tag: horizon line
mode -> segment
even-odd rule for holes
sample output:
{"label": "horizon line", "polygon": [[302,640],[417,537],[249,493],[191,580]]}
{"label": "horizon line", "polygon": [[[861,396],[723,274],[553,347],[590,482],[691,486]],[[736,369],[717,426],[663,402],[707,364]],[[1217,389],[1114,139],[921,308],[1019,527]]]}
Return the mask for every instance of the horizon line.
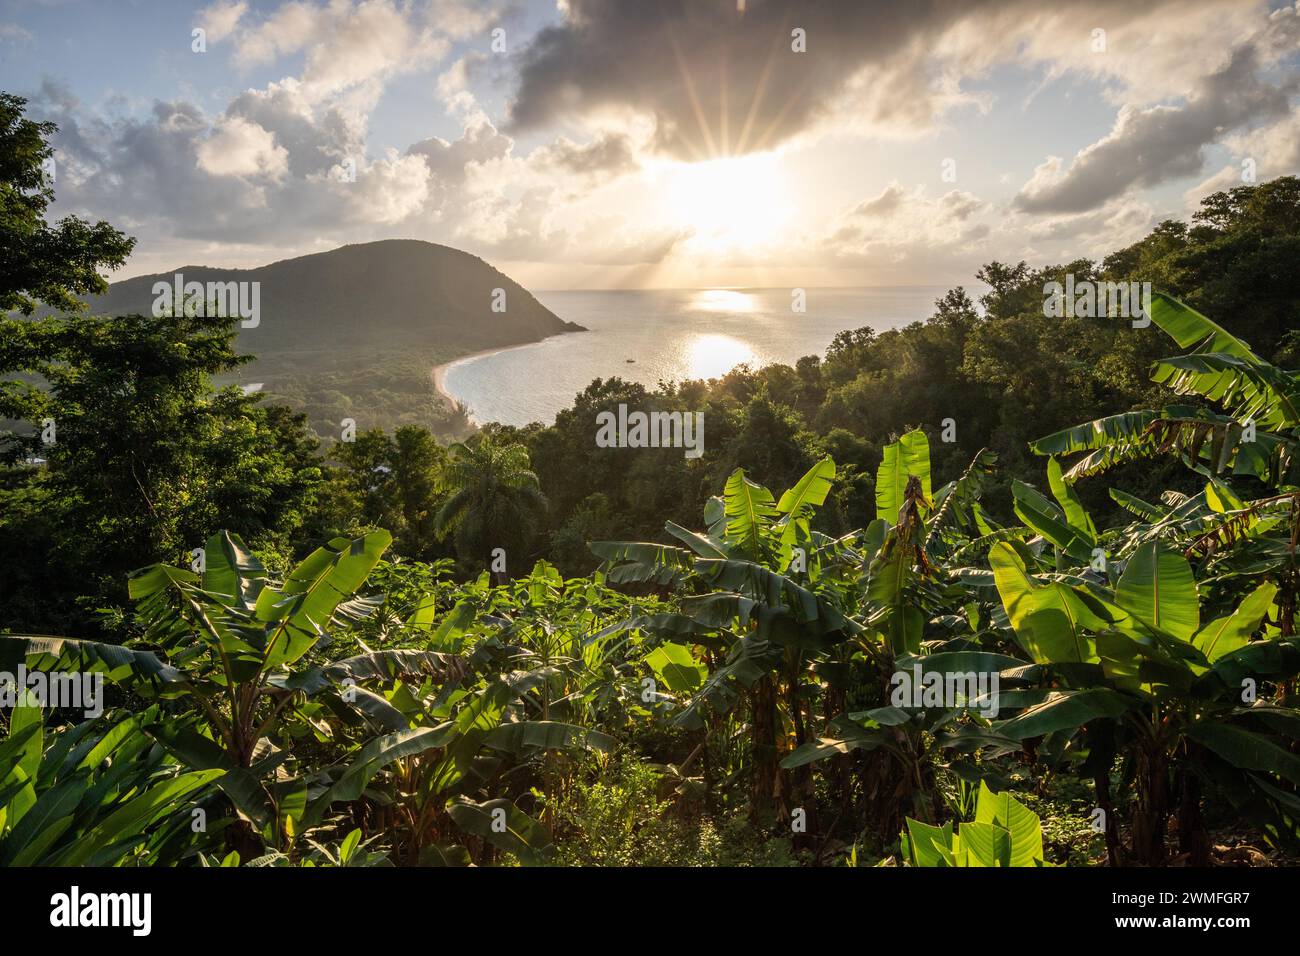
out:
{"label": "horizon line", "polygon": [[892,283],[888,284],[822,285],[789,286],[785,285],[761,286],[736,286],[714,285],[692,286],[662,286],[631,288],[560,288],[556,287],[528,289],[533,293],[544,292],[630,292],[681,291],[692,292],[715,291],[751,292],[772,291],[788,291],[793,288],[845,290],[862,289],[913,289],[956,288],[942,283]]}

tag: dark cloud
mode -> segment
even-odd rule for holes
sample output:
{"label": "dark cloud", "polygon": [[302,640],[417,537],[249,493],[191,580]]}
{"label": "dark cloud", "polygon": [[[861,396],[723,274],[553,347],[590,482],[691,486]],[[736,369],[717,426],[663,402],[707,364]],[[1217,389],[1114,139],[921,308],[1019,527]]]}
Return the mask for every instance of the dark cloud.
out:
{"label": "dark cloud", "polygon": [[1029,213],[1079,213],[1088,211],[1136,187],[1152,187],[1166,181],[1200,173],[1204,162],[1204,149],[1230,130],[1289,115],[1289,95],[1298,85],[1295,77],[1279,88],[1261,80],[1254,48],[1249,45],[1237,48],[1227,66],[1203,79],[1183,106],[1159,105],[1145,109],[1123,108],[1110,134],[1079,152],[1064,171],[1055,160],[1043,165],[1013,200],[1016,208]]}
{"label": "dark cloud", "polygon": [[241,206],[242,184],[228,179],[215,180],[198,170],[197,146],[210,127],[200,108],[188,102],[155,102],[147,118],[110,121],[84,117],[79,104],[60,87],[47,85],[30,101],[32,117],[56,122],[59,131],[51,138],[56,151],[56,196],[60,214],[65,211],[130,225],[153,219],[216,233],[222,230],[221,221]]}
{"label": "dark cloud", "polygon": [[[654,116],[656,147],[681,158],[694,159],[766,149],[796,134],[820,118],[851,78],[869,66],[880,69],[880,85],[889,95],[873,98],[874,119],[929,122],[933,92],[919,38],[930,38],[990,5],[982,0],[852,0],[747,0],[741,13],[736,0],[569,0],[566,22],[543,30],[521,57],[519,86],[509,112],[513,130],[535,129],[564,118],[605,108],[629,107]],[[792,52],[792,30],[805,30],[807,53]]]}
{"label": "dark cloud", "polygon": [[639,168],[628,137],[616,134],[606,134],[587,144],[576,144],[561,136],[552,144],[539,148],[537,158],[544,163],[578,175],[597,174],[619,174],[632,171]]}

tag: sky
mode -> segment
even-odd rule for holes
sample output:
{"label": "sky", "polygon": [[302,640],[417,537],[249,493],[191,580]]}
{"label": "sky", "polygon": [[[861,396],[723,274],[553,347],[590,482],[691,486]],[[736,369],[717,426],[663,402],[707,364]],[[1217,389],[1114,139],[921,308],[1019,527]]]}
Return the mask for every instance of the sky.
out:
{"label": "sky", "polygon": [[971,285],[979,265],[994,260],[1039,265],[1100,257],[1136,240],[1165,218],[1187,218],[1211,192],[1300,171],[1300,4],[1246,0],[872,0],[515,0],[267,0],[0,0],[0,90],[25,96],[31,118],[57,122],[54,214],[107,220],[139,240],[117,279],[195,264],[242,268],[376,238],[420,238],[473,252],[532,289]]}

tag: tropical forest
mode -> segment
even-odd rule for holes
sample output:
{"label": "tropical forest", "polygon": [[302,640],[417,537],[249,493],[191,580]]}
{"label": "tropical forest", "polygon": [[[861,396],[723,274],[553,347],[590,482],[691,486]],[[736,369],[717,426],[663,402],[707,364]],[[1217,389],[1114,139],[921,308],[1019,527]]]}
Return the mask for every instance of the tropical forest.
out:
{"label": "tropical forest", "polygon": [[[104,688],[92,717],[10,684],[0,720],[0,865],[10,866],[181,867],[676,866],[920,867],[1273,866],[1295,864],[1300,840],[1300,501],[1295,458],[1300,435],[1299,179],[1284,177],[1213,193],[1189,221],[1171,220],[1099,261],[983,266],[976,300],[958,286],[936,300],[931,318],[891,331],[842,331],[823,355],[650,389],[617,377],[595,380],[548,425],[364,428],[349,442],[317,434],[304,413],[227,383],[252,356],[236,350],[237,317],[97,315],[83,307],[135,241],[107,222],[48,221],[41,169],[52,131],[9,94],[0,103],[0,443],[0,672],[94,677]],[[592,442],[597,415],[618,408],[704,412],[709,454],[691,459],[673,448],[607,449]],[[1043,287],[1068,273],[1099,282],[1152,282],[1147,320],[1044,316]]]}

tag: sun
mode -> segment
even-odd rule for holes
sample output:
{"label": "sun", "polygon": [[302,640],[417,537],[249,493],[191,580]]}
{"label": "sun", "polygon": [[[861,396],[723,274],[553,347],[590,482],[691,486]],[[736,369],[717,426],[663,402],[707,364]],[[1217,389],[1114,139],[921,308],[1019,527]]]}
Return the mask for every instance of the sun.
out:
{"label": "sun", "polygon": [[716,159],[693,163],[675,163],[667,168],[661,181],[668,212],[675,224],[692,232],[691,244],[704,249],[750,248],[768,243],[780,236],[790,217],[789,183],[778,156],[770,153]]}

